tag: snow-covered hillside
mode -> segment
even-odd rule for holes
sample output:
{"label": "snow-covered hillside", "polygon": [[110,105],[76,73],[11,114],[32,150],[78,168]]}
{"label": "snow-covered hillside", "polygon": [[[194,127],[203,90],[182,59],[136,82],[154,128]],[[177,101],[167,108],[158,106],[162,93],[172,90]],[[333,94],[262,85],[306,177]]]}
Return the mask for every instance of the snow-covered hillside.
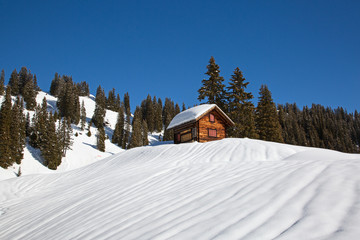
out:
{"label": "snow-covered hillside", "polygon": [[[106,147],[105,152],[101,152],[96,149],[96,134],[97,130],[95,127],[91,127],[92,136],[90,137],[86,136],[87,130],[83,131],[77,126],[73,125],[73,143],[72,150],[67,151],[66,157],[62,158],[62,163],[56,171],[51,170],[41,164],[42,159],[40,151],[38,149],[34,149],[27,144],[24,150],[24,158],[20,166],[15,164],[7,169],[0,168],[0,180],[16,177],[19,167],[21,166],[22,175],[26,175],[40,173],[53,173],[66,171],[87,165],[122,151],[122,149],[115,145],[109,140],[105,141]],[[111,140],[112,133],[115,127],[117,119],[117,112],[107,110],[106,113],[105,120],[106,124],[105,131]],[[48,107],[48,111],[55,112],[57,109],[56,104],[57,98],[44,92],[39,92],[36,99],[37,103],[41,104],[44,97],[46,97]],[[90,97],[80,97],[80,104],[83,100],[84,102],[86,110],[87,122],[89,122],[94,112],[95,106],[94,96],[90,95]],[[29,112],[31,118],[34,112],[25,110],[25,114]],[[0,105],[3,100],[3,96],[0,96]],[[74,137],[76,132],[78,133],[78,137]],[[12,97],[14,102],[16,97]]]}
{"label": "snow-covered hillside", "polygon": [[301,147],[247,139],[225,139],[208,143],[172,144],[142,147],[128,150],[81,168],[56,174],[36,174],[0,181],[0,239],[276,239],[358,239],[360,233],[360,155],[346,154],[328,150]]}

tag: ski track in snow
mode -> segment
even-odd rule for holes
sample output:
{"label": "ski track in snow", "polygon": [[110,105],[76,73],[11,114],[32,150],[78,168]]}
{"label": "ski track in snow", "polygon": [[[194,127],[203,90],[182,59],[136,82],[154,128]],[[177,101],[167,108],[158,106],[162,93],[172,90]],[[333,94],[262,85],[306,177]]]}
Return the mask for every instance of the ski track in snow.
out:
{"label": "ski track in snow", "polygon": [[32,175],[0,181],[0,239],[358,239],[360,218],[360,155],[346,154],[328,150],[301,147],[247,139],[225,139],[221,141],[175,145],[171,144],[131,149],[112,156],[87,166],[70,171],[53,174]]}

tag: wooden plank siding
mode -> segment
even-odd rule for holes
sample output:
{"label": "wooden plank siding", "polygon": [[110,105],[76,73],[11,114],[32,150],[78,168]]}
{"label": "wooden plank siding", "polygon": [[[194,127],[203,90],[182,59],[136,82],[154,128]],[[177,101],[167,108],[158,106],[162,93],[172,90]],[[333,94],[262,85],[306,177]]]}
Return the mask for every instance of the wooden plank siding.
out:
{"label": "wooden plank siding", "polygon": [[[202,117],[198,122],[198,141],[201,142],[206,142],[215,140],[219,140],[225,138],[226,138],[226,124],[224,120],[221,116],[217,111],[213,110]],[[217,137],[210,137],[209,134],[209,129],[216,129],[217,133]],[[210,122],[210,114],[212,114],[216,117],[214,122]]]}

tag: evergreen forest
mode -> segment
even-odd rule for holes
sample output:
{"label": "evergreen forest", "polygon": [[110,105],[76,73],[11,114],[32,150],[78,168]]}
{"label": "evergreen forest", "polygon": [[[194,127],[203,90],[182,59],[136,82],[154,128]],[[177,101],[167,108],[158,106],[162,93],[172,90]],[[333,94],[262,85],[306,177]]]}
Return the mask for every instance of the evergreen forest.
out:
{"label": "evergreen forest", "polygon": [[[161,99],[149,94],[132,112],[130,108],[130,97],[128,92],[121,97],[114,88],[106,94],[103,88],[99,85],[96,91],[95,102],[95,109],[91,119],[86,119],[86,109],[79,96],[90,96],[89,86],[87,82],[75,83],[71,76],[55,74],[50,84],[49,93],[57,98],[57,112],[49,111],[45,97],[41,104],[37,104],[36,97],[40,89],[37,83],[37,76],[24,66],[18,73],[16,69],[10,74],[7,85],[5,82],[5,71],[1,70],[0,81],[0,93],[3,97],[0,110],[0,167],[7,168],[15,163],[20,164],[23,157],[24,148],[27,143],[32,147],[40,150],[44,165],[51,169],[57,169],[66,153],[72,146],[74,135],[72,129],[77,126],[89,136],[93,134],[90,129],[91,125],[96,127],[96,148],[100,151],[105,151],[105,140],[110,137],[106,135],[105,128],[108,123],[104,120],[106,110],[111,110],[118,113],[116,125],[110,141],[124,149],[148,145],[148,132],[162,132],[161,141],[173,141],[173,131],[165,130],[175,115],[186,109],[185,103],[181,107],[169,98]],[[229,129],[227,133],[228,137],[259,139],[269,141],[305,146],[331,149],[351,153],[360,153],[360,112],[349,113],[341,107],[334,109],[315,104],[299,108],[296,103],[276,104],[267,85],[262,85],[259,91],[259,98],[255,103],[253,94],[246,89],[249,84],[244,77],[240,69],[236,68],[227,83],[220,73],[220,67],[215,63],[215,59],[211,57],[207,66],[206,78],[202,80],[202,85],[198,92],[198,100],[202,103],[215,103],[235,122],[235,126]]]}

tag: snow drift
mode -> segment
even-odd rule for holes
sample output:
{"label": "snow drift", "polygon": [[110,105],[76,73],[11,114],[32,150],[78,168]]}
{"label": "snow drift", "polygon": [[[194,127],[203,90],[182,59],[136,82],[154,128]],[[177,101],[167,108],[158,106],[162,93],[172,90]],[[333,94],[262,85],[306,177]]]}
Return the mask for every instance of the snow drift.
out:
{"label": "snow drift", "polygon": [[358,226],[360,222],[360,155],[346,154],[328,150],[301,147],[247,139],[225,139],[221,141],[205,143],[195,143],[176,145],[170,144],[153,147],[149,146],[128,150],[81,168],[55,174],[43,174],[31,175],[0,181],[0,239],[275,239],[357,239],[360,234]]}

